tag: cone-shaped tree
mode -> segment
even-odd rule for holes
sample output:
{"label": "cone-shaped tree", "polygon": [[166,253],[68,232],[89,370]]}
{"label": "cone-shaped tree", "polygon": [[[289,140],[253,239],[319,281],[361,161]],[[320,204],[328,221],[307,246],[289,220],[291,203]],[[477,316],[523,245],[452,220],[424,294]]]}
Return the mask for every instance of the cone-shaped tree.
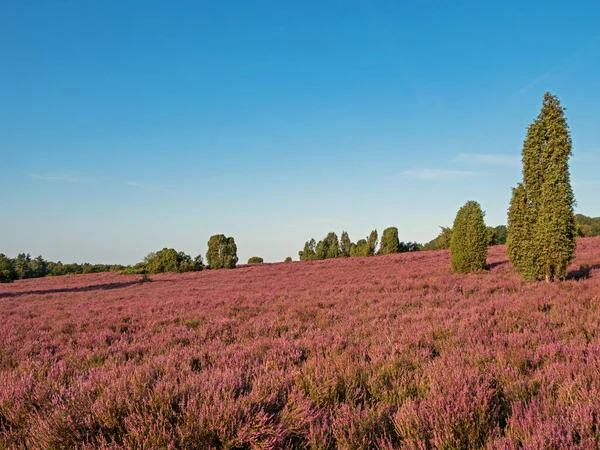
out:
{"label": "cone-shaped tree", "polygon": [[479,204],[474,201],[468,201],[458,212],[455,219],[452,230],[453,230],[450,244],[451,256],[451,267],[454,272],[459,273],[466,273],[484,269],[486,264],[487,249],[488,245],[486,227],[483,219],[484,215]]}
{"label": "cone-shaped tree", "polygon": [[528,203],[524,184],[520,183],[513,189],[513,193],[508,213],[508,225],[507,248],[509,259],[516,271],[522,275],[527,280],[536,280],[538,271],[538,262],[539,256],[536,251],[535,241],[532,236],[534,226],[535,218],[531,216],[532,211]]}
{"label": "cone-shaped tree", "polygon": [[383,232],[378,253],[383,255],[385,254],[398,253],[400,250],[400,244],[398,234],[398,229],[395,227],[389,227],[383,231]]}
{"label": "cone-shaped tree", "polygon": [[508,243],[508,255],[516,270],[527,279],[544,279],[548,281],[565,278],[567,266],[573,258],[576,242],[576,227],[573,213],[574,195],[571,187],[568,161],[572,151],[572,144],[562,105],[556,97],[547,92],[544,97],[541,112],[533,123],[529,126],[522,153],[523,171],[523,180],[522,185],[513,190],[513,197],[509,211]]}

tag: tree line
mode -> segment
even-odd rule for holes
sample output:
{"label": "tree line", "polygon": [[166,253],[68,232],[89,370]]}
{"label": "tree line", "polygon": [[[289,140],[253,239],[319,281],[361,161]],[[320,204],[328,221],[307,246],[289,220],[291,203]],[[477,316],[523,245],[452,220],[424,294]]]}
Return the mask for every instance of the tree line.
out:
{"label": "tree line", "polygon": [[[453,228],[441,226],[440,235],[425,244],[420,244],[416,242],[407,242],[399,241],[398,227],[390,227],[385,229],[382,235],[381,242],[379,243],[377,230],[373,230],[366,238],[359,240],[355,243],[351,241],[346,231],[342,232],[339,241],[336,232],[330,232],[321,240],[317,242],[314,238],[306,242],[302,250],[298,252],[300,261],[319,260],[342,257],[366,256],[381,255],[396,253],[449,249],[451,241]],[[507,228],[504,224],[494,227],[488,225],[485,229],[487,246],[506,244]]]}
{"label": "tree line", "polygon": [[600,236],[600,217],[593,218],[580,214],[576,214],[575,218],[577,233],[578,237],[591,237]]}
{"label": "tree line", "polygon": [[85,263],[81,264],[75,263],[64,264],[60,261],[56,262],[45,260],[41,255],[33,259],[30,254],[21,253],[15,258],[10,258],[5,255],[0,253],[0,283],[5,283],[24,279],[77,274],[85,274],[115,271],[121,271],[127,267],[123,265],[101,264],[95,264]]}
{"label": "tree line", "polygon": [[421,249],[419,244],[412,242],[400,242],[398,236],[398,229],[395,227],[389,227],[383,232],[379,249],[377,247],[379,242],[377,230],[373,230],[365,239],[359,239],[356,243],[351,241],[347,232],[343,231],[339,240],[336,232],[329,232],[323,239],[318,242],[313,238],[306,242],[303,249],[299,251],[299,260],[304,261],[320,260],[343,257],[368,256],[415,251],[417,251]]}
{"label": "tree line", "polygon": [[126,275],[147,275],[167,272],[178,273],[200,271],[204,269],[212,269],[235,268],[238,261],[236,244],[234,238],[220,234],[211,236],[208,242],[208,250],[206,254],[206,266],[203,261],[202,254],[193,258],[184,252],[169,248],[164,248],[158,251],[149,253],[142,261],[134,265],[82,264],[66,264],[47,261],[41,256],[33,258],[28,254],[21,253],[15,258],[10,258],[0,253],[0,283],[9,283],[17,280],[50,276],[96,273],[114,271]]}

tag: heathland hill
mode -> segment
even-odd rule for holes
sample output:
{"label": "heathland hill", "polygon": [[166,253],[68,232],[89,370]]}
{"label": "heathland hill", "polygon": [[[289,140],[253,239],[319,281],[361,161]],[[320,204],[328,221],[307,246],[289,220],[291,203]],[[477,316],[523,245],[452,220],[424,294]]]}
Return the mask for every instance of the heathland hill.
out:
{"label": "heathland hill", "polygon": [[600,237],[578,240],[576,258],[564,283],[524,283],[508,264],[504,246],[490,247],[487,271],[460,276],[450,273],[448,251],[421,252],[317,261],[257,265],[231,270],[152,275],[153,282],[139,284],[139,277],[107,273],[26,280],[0,286],[0,448],[253,448],[495,448],[597,448],[600,401]]}

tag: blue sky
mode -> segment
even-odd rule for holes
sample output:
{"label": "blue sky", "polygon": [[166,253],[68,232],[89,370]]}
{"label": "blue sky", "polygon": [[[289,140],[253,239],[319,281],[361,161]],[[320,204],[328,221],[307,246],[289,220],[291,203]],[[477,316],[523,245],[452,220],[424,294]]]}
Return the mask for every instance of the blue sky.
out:
{"label": "blue sky", "polygon": [[566,108],[574,145],[571,175],[580,213],[600,217],[600,83],[600,4],[596,1],[350,1],[283,1],[1,0],[0,21],[0,251],[12,255],[24,251],[54,260],[133,263],[162,246],[204,255],[209,235],[223,233],[235,237],[241,262],[256,254],[271,262],[294,256],[309,238],[347,230],[354,241],[374,230],[397,225],[401,240],[426,241],[436,236],[439,225],[451,225],[457,209],[469,199],[480,201],[490,225],[504,224],[512,187],[520,178],[519,158],[526,128],[538,113],[545,90],[557,94]]}

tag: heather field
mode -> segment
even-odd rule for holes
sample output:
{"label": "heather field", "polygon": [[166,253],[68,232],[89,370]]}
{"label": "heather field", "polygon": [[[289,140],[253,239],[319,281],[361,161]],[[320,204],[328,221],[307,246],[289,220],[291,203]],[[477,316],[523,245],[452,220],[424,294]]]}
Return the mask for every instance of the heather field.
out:
{"label": "heather field", "polygon": [[260,265],[230,270],[152,276],[154,282],[139,284],[139,276],[122,276],[113,273],[45,278],[0,285],[0,449],[261,449],[280,448],[333,449],[465,449],[470,448],[587,449],[600,447],[600,238],[580,239],[570,279],[562,283],[523,283],[508,265],[504,247],[491,247],[488,272],[466,275],[451,274],[447,251],[409,253],[375,257]]}

